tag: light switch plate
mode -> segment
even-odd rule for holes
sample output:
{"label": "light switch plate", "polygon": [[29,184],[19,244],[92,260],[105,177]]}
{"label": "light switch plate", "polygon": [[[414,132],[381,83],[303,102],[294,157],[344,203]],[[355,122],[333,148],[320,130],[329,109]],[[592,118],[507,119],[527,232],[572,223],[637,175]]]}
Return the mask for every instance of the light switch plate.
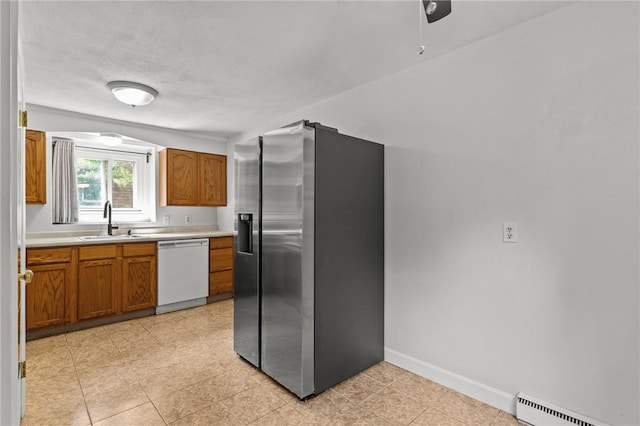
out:
{"label": "light switch plate", "polygon": [[169,225],[170,223],[170,215],[163,215],[162,219],[163,221],[163,225]]}

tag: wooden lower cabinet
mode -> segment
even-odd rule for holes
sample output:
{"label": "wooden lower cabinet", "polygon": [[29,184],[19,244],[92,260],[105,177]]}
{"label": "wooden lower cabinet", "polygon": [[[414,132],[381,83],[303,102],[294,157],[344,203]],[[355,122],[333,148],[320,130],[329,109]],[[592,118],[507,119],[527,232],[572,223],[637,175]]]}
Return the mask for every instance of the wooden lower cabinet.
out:
{"label": "wooden lower cabinet", "polygon": [[85,320],[155,307],[157,303],[157,263],[155,242],[40,248],[27,249],[27,266],[35,273],[32,282],[27,285],[26,300],[26,319],[27,331],[46,327],[70,324]]}
{"label": "wooden lower cabinet", "polygon": [[73,308],[76,304],[76,276],[74,252],[71,247],[59,247],[48,249],[27,249],[27,268],[34,272],[33,280],[26,286],[25,304],[26,326],[27,330],[64,324],[76,321],[76,313]]}
{"label": "wooden lower cabinet", "polygon": [[130,244],[123,247],[122,280],[122,311],[127,312],[143,309],[156,307],[157,303],[157,270],[156,243],[144,243],[142,244]]}
{"label": "wooden lower cabinet", "polygon": [[209,293],[210,297],[226,293],[233,293],[233,270],[225,270],[227,271],[212,272],[210,273],[209,284]]}
{"label": "wooden lower cabinet", "polygon": [[219,296],[225,294],[233,294],[234,289],[233,284],[233,237],[218,237],[210,239],[209,273],[209,297]]}
{"label": "wooden lower cabinet", "polygon": [[116,259],[103,259],[101,260],[80,261],[78,264],[78,319],[80,320],[93,318],[101,316],[115,314],[118,310],[118,284],[120,280],[120,262]]}
{"label": "wooden lower cabinet", "polygon": [[26,286],[26,329],[31,329],[68,323],[70,319],[70,309],[67,301],[71,287],[71,263],[59,263],[46,265],[31,265],[27,267],[34,272],[33,280]]}

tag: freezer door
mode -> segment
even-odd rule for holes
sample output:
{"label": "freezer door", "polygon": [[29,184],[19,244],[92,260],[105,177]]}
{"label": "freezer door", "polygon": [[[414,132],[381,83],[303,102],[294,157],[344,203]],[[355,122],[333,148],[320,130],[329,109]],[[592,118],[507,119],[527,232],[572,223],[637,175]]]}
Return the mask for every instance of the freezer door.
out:
{"label": "freezer door", "polygon": [[260,249],[260,200],[261,158],[260,140],[256,138],[245,142],[236,144],[234,153],[235,173],[235,223],[234,260],[235,264],[234,277],[234,350],[242,357],[257,367],[260,366]]}
{"label": "freezer door", "polygon": [[263,135],[262,246],[262,307],[261,368],[267,374],[301,398],[314,393],[314,189],[314,132],[301,122]]}

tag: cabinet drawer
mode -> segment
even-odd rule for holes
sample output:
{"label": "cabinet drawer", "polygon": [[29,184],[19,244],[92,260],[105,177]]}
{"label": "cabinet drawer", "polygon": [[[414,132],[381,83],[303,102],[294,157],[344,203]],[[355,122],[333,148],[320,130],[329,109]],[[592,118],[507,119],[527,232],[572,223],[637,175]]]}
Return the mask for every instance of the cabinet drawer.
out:
{"label": "cabinet drawer", "polygon": [[233,238],[232,236],[229,236],[225,237],[220,237],[210,238],[210,246],[209,244],[210,249],[229,248],[233,248]]}
{"label": "cabinet drawer", "polygon": [[209,296],[213,296],[224,293],[229,293],[233,292],[233,270],[225,270],[227,271],[214,272],[210,273],[209,282]]}
{"label": "cabinet drawer", "polygon": [[224,270],[233,269],[233,248],[224,248],[222,249],[218,249],[210,250],[210,272],[220,271]]}
{"label": "cabinet drawer", "polygon": [[116,258],[117,250],[117,245],[96,245],[94,246],[85,246],[79,248],[79,260],[105,259]]}
{"label": "cabinet drawer", "polygon": [[124,244],[122,248],[123,250],[123,257],[149,256],[154,256],[156,253],[156,242],[152,243],[134,243]]}
{"label": "cabinet drawer", "polygon": [[71,262],[71,247],[63,247],[59,248],[53,248],[31,249],[27,249],[27,264],[31,265],[40,264],[63,263]]}

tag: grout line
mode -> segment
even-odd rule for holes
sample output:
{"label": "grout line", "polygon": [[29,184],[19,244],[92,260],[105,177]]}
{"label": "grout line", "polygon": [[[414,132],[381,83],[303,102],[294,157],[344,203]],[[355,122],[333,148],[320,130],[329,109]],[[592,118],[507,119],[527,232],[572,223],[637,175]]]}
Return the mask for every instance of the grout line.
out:
{"label": "grout line", "polygon": [[88,418],[91,426],[93,423],[88,407],[85,394],[84,389],[80,380],[75,358],[67,337],[67,333],[65,333],[65,340],[67,343],[67,350],[69,351],[72,361],[74,369],[78,383],[82,396],[85,409]]}

